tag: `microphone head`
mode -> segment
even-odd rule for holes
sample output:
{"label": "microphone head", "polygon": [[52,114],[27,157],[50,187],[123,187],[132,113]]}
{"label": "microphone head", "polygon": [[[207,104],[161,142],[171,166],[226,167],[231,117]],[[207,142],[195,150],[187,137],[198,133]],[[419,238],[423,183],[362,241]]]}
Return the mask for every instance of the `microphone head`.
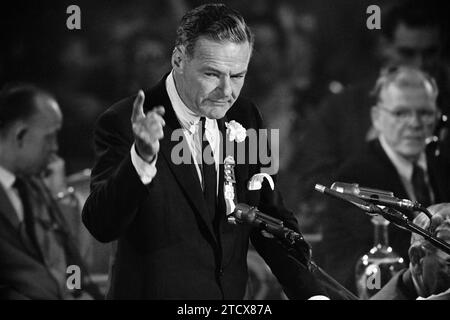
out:
{"label": "microphone head", "polygon": [[348,194],[352,194],[360,197],[367,200],[373,198],[375,199],[388,197],[389,198],[394,198],[393,192],[389,191],[371,188],[361,187],[356,183],[351,184],[349,183],[338,182],[334,182],[330,188],[338,192]]}
{"label": "microphone head", "polygon": [[335,182],[331,185],[331,189],[341,193],[349,194],[358,195],[360,191],[359,189],[359,185],[355,183],[351,184],[352,183],[337,182]]}

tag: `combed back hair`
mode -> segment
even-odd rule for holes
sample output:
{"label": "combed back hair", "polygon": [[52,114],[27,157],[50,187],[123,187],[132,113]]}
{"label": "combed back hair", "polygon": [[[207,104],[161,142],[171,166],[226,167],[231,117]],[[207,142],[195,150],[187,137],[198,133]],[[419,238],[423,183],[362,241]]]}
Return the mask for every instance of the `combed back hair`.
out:
{"label": "combed back hair", "polygon": [[387,89],[392,85],[400,89],[410,88],[419,89],[425,89],[432,99],[436,101],[438,94],[438,88],[435,80],[425,72],[417,68],[405,66],[399,66],[395,67],[389,67],[382,70],[380,76],[377,80],[375,86],[372,91],[371,94],[379,103],[383,93]]}
{"label": "combed back hair", "polygon": [[442,34],[443,28],[441,14],[438,9],[439,8],[438,1],[430,0],[404,0],[402,1],[398,1],[387,6],[382,12],[382,26],[381,31],[384,37],[385,37],[392,41],[396,29],[400,24],[404,24],[410,28],[416,28],[435,27],[439,29]]}
{"label": "combed back hair", "polygon": [[187,56],[192,56],[195,44],[199,37],[204,37],[219,42],[223,42],[227,41],[235,43],[241,43],[248,42],[251,48],[253,47],[254,37],[241,14],[237,11],[227,7],[223,4],[206,4],[193,9],[186,13],[183,17],[177,31],[177,36],[175,46],[177,47],[183,45],[186,49]]}
{"label": "combed back hair", "polygon": [[43,95],[52,98],[54,97],[52,95],[43,89],[29,83],[20,83],[16,84],[8,84],[4,86],[0,92],[0,132],[4,132],[13,124],[20,120],[27,120],[36,112],[35,97]]}

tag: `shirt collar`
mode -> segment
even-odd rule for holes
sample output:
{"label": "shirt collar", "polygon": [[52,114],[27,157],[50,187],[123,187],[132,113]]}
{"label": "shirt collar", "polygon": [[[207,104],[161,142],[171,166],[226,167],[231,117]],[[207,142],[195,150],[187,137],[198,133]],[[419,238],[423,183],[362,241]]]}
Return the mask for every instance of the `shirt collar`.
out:
{"label": "shirt collar", "polygon": [[16,179],[16,177],[13,173],[1,166],[0,167],[0,182],[3,186],[6,189],[10,189],[13,185]]}
{"label": "shirt collar", "polygon": [[[168,95],[173,107],[175,113],[183,129],[188,130],[192,135],[197,131],[200,119],[200,117],[187,107],[181,98],[176,88],[172,70],[166,79],[166,88]],[[216,127],[216,121],[213,119],[206,118],[205,127],[206,131],[212,132]]]}
{"label": "shirt collar", "polygon": [[[391,146],[390,147],[383,135],[379,135],[379,140],[382,147],[398,172],[401,177],[410,181],[412,177],[413,167],[413,163],[401,156],[393,150]],[[422,152],[419,157],[417,163],[426,173],[427,171],[426,157],[424,152]]]}
{"label": "shirt collar", "polygon": [[193,111],[188,108],[182,100],[177,91],[173,75],[173,70],[166,79],[166,87],[169,98],[171,102],[176,115],[182,127],[187,130],[192,134],[195,133],[196,126],[198,125],[201,116],[196,115]]}

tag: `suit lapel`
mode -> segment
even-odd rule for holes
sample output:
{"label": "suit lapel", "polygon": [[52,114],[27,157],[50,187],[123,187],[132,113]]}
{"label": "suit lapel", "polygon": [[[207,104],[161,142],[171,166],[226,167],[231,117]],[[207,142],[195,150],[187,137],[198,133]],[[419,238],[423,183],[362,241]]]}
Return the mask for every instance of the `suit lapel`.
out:
{"label": "suit lapel", "polygon": [[[213,229],[213,225],[209,214],[207,208],[196,169],[188,146],[185,142],[184,136],[179,122],[174,111],[166,90],[165,83],[165,76],[157,86],[148,93],[149,99],[145,99],[144,108],[145,112],[149,111],[155,106],[161,105],[165,107],[165,112],[164,119],[166,124],[164,128],[164,138],[160,142],[160,153],[164,158],[175,177],[178,183],[184,191],[189,202],[205,223],[210,233],[217,242]],[[174,162],[172,152],[176,157],[179,153],[172,151],[182,149],[189,153],[189,158],[186,154],[184,157],[189,159],[189,163],[184,163],[178,164]],[[182,143],[185,145],[180,145]]]}
{"label": "suit lapel", "polygon": [[373,148],[379,159],[384,165],[391,173],[397,179],[391,179],[392,183],[392,190],[386,190],[393,192],[396,197],[403,198],[410,198],[401,180],[401,178],[397,170],[391,161],[382,147],[378,139],[375,139],[372,143]]}
{"label": "suit lapel", "polygon": [[446,201],[448,200],[450,189],[449,185],[450,185],[449,173],[448,169],[449,165],[441,155],[437,156],[426,150],[428,173],[430,180],[430,184],[433,191],[435,197],[434,202],[436,203]]}
{"label": "suit lapel", "polygon": [[0,215],[1,215],[14,227],[14,231],[18,229],[20,223],[16,212],[13,206],[2,185],[0,185]]}
{"label": "suit lapel", "polygon": [[20,243],[27,249],[30,254],[34,256],[42,262],[42,255],[38,247],[34,243],[27,233],[23,224],[19,221],[16,210],[14,208],[2,185],[0,185],[0,218],[5,220],[13,227],[7,228],[8,231],[12,236],[14,238],[20,239]]}

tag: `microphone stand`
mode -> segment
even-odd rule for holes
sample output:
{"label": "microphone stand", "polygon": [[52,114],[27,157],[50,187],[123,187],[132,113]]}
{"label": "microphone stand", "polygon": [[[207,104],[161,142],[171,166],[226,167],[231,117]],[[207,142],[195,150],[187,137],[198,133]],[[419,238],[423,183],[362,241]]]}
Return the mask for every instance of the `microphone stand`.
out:
{"label": "microphone stand", "polygon": [[305,262],[298,258],[305,254],[299,248],[304,247],[305,241],[302,235],[284,226],[282,221],[267,215],[261,212],[254,207],[251,207],[245,204],[238,204],[233,214],[237,222],[249,224],[257,227],[269,233],[279,240],[284,247],[286,247],[290,257],[294,259],[297,263],[311,272],[326,290],[331,299],[350,300],[359,300],[359,298],[329,275],[313,261],[309,259]]}
{"label": "microphone stand", "polygon": [[403,214],[399,211],[393,208],[387,206],[382,209],[380,207],[380,214],[387,220],[391,222],[398,227],[416,233],[420,235],[436,247],[440,249],[450,255],[450,245],[446,242],[436,237],[426,230],[418,226],[412,222]]}
{"label": "microphone stand", "polygon": [[377,214],[382,216],[387,220],[391,222],[398,227],[408,231],[416,233],[422,236],[435,246],[450,255],[450,245],[444,241],[434,236],[426,230],[417,226],[412,222],[402,213],[386,204],[385,203],[383,209],[367,200],[363,200],[356,196],[347,194],[343,194],[334,190],[321,185],[316,185],[315,189],[320,192],[351,203],[364,211],[370,215]]}
{"label": "microphone stand", "polygon": [[[298,263],[303,266],[313,274],[323,287],[326,291],[329,298],[333,300],[360,300],[357,296],[350,291],[337,281],[321,268],[311,259],[305,263],[299,259],[297,254],[289,254]],[[292,250],[297,253],[302,254],[302,253],[298,248],[303,246],[301,242],[305,242],[304,237],[296,237],[293,240],[285,238],[279,238],[283,246],[287,247],[288,252]]]}

